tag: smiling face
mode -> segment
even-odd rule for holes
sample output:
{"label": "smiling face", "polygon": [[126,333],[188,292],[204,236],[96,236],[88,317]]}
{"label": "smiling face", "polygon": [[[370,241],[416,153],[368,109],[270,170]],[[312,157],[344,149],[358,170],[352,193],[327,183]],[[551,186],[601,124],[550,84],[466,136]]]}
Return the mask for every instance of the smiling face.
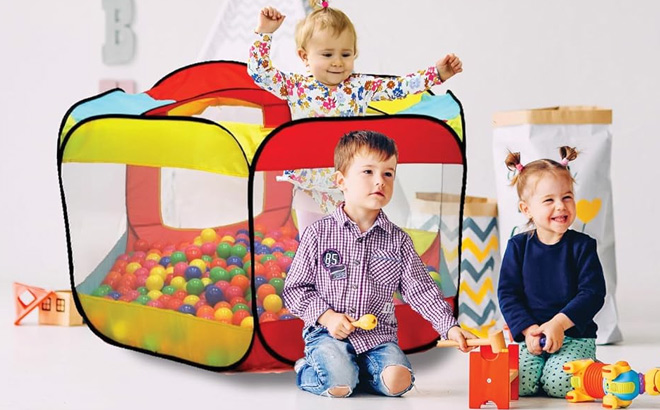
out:
{"label": "smiling face", "polygon": [[533,221],[539,238],[544,244],[553,244],[558,242],[574,221],[576,216],[576,208],[573,191],[573,184],[568,175],[559,175],[549,172],[545,172],[528,180],[528,188],[519,204],[521,212]]}
{"label": "smiling face", "polygon": [[345,204],[344,209],[348,215],[358,217],[371,216],[375,218],[381,209],[388,204],[392,196],[397,162],[395,155],[383,160],[381,153],[362,149],[353,158],[351,163],[344,172],[338,171],[336,180],[339,187],[344,192]]}
{"label": "smiling face", "polygon": [[349,30],[345,30],[338,35],[330,29],[324,29],[315,32],[304,47],[298,50],[298,54],[310,71],[316,80],[329,87],[335,87],[346,79],[352,74],[354,66],[354,61],[356,57],[355,44],[355,39]]}

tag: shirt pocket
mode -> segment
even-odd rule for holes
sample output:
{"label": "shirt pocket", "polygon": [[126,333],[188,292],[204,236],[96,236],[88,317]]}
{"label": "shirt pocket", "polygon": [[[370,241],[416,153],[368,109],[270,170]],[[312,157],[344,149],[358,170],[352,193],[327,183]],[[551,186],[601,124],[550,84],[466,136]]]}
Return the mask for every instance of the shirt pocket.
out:
{"label": "shirt pocket", "polygon": [[375,285],[387,286],[388,287],[398,284],[402,271],[402,261],[399,253],[389,251],[375,250],[372,254],[369,263],[369,275]]}

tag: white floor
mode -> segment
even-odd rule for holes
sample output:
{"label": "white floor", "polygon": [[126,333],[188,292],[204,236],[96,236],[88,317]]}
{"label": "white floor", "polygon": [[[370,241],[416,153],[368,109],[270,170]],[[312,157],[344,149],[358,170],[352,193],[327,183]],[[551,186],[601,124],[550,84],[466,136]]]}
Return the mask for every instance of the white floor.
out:
{"label": "white floor", "polygon": [[[219,374],[115,347],[105,343],[84,326],[73,328],[38,326],[34,312],[19,326],[13,326],[14,306],[7,303],[0,305],[0,323],[2,346],[0,350],[0,387],[0,409],[17,410],[30,409],[187,409],[239,410],[248,409],[372,409],[468,409],[468,356],[453,349],[438,349],[409,356],[417,375],[416,388],[400,399],[360,395],[347,399],[325,399],[302,392],[295,387],[294,374]],[[599,358],[606,363],[626,359],[634,370],[645,372],[653,367],[660,367],[660,326],[644,327],[641,322],[621,325],[626,341],[620,345],[599,347]],[[544,408],[601,409],[601,403],[570,404],[561,399],[523,398],[511,404],[511,408],[527,409]],[[631,409],[660,409],[660,396],[649,396],[645,394],[634,399]],[[490,404],[482,408],[496,408]]]}

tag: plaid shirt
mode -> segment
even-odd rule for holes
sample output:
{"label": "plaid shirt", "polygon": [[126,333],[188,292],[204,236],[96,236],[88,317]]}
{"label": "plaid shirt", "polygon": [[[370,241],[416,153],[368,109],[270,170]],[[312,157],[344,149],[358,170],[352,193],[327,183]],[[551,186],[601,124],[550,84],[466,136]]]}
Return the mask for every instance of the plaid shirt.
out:
{"label": "plaid shirt", "polygon": [[286,278],[283,294],[284,301],[289,310],[304,321],[305,327],[318,326],[317,320],[328,309],[347,314],[356,319],[367,313],[375,314],[379,322],[374,330],[357,329],[347,337],[358,354],[384,343],[397,341],[397,322],[394,312],[393,293],[398,290],[406,302],[432,324],[435,330],[445,339],[449,329],[457,323],[442,294],[429,275],[422,261],[414,249],[410,236],[391,222],[381,210],[374,224],[367,232],[361,233],[357,224],[348,218],[341,204],[334,212],[311,225],[304,232],[298,249]]}

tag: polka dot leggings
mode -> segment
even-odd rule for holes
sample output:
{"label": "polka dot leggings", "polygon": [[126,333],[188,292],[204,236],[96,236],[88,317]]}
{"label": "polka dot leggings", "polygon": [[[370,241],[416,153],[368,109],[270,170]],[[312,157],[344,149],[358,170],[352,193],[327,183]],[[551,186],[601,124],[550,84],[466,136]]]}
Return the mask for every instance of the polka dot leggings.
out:
{"label": "polka dot leggings", "polygon": [[532,354],[528,351],[524,342],[520,344],[519,355],[520,366],[519,377],[520,386],[519,391],[520,396],[530,396],[536,394],[541,387],[549,397],[563,398],[572,388],[570,384],[570,375],[563,371],[563,365],[567,362],[582,359],[595,359],[596,344],[593,338],[575,338],[565,337],[561,349],[553,354],[549,354],[545,352],[538,356]]}

